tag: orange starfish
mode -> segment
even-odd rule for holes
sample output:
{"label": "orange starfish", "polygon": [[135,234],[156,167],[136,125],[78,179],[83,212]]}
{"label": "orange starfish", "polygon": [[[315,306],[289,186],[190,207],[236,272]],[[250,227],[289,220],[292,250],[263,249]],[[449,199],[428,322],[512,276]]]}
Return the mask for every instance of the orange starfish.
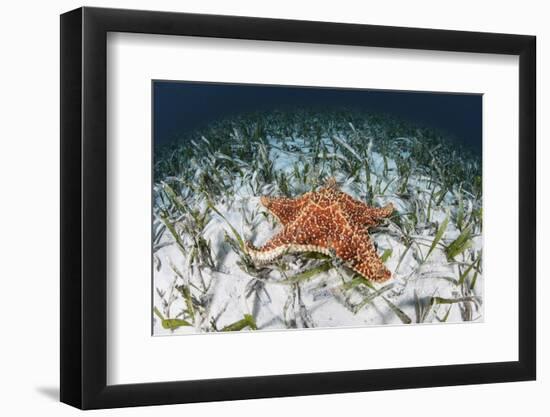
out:
{"label": "orange starfish", "polygon": [[258,249],[247,242],[246,251],[255,263],[268,263],[287,252],[317,252],[329,255],[333,252],[355,271],[370,280],[380,282],[388,280],[391,274],[379,257],[367,231],[371,227],[379,224],[381,219],[389,216],[395,210],[391,203],[381,208],[374,208],[354,199],[347,194],[339,190],[334,179],[330,179],[325,186],[317,192],[309,192],[295,199],[283,198],[261,197],[261,202],[282,224],[283,230]]}

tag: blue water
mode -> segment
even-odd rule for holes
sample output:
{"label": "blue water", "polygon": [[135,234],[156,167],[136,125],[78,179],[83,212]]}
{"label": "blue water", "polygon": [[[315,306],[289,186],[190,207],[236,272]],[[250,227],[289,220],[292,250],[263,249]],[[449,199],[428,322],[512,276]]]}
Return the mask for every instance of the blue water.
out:
{"label": "blue water", "polygon": [[273,86],[238,84],[160,81],[153,81],[153,90],[154,140],[156,145],[165,144],[195,129],[207,126],[210,122],[233,115],[255,111],[290,110],[294,107],[351,108],[368,112],[388,114],[419,126],[436,129],[446,136],[480,153],[482,148],[482,94],[434,93],[380,90],[303,87]]}

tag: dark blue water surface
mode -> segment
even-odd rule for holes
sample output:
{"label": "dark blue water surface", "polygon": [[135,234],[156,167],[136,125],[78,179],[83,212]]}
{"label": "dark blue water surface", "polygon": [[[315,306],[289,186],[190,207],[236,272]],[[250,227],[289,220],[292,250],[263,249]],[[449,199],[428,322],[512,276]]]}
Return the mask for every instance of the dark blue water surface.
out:
{"label": "dark blue water surface", "polygon": [[164,81],[153,81],[154,140],[156,145],[165,144],[213,121],[230,116],[253,111],[290,110],[294,107],[346,107],[371,112],[388,114],[416,124],[420,127],[431,127],[479,152],[482,146],[482,96],[477,94],[435,93],[379,90],[277,86]]}

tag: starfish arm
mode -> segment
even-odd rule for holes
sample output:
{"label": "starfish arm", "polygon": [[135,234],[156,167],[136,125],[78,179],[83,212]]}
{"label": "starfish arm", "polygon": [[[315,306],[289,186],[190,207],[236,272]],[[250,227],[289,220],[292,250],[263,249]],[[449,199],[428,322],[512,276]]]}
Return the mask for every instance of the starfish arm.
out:
{"label": "starfish arm", "polygon": [[[254,248],[256,252],[268,252],[278,248],[279,247],[287,245],[292,243],[293,237],[288,230],[283,230],[277,234],[270,239],[264,244],[260,247]],[[249,247],[253,247],[250,244]]]}
{"label": "starfish arm", "polygon": [[299,241],[299,236],[293,231],[288,229],[284,229],[260,247],[255,247],[247,241],[245,248],[247,254],[249,255],[253,262],[261,264],[269,263],[273,261],[288,252],[303,252],[309,250],[314,250],[314,248],[310,248],[302,242]]}
{"label": "starfish arm", "polygon": [[323,253],[329,253],[330,248],[327,242],[331,239],[332,232],[336,236],[331,218],[331,208],[323,209],[310,202],[306,202],[303,208],[295,219],[290,223],[285,226],[283,230],[269,240],[259,248],[255,247],[248,243],[246,247],[248,253],[254,262],[269,262],[273,260],[287,252],[298,252],[311,251]]}
{"label": "starfish arm", "polygon": [[371,208],[370,212],[372,217],[376,219],[380,219],[389,217],[394,211],[395,209],[392,203],[389,203],[383,207],[377,208]]}
{"label": "starfish arm", "polygon": [[266,196],[261,197],[261,204],[268,209],[281,223],[284,226],[294,221],[300,213],[309,199],[309,195],[307,194],[295,199],[287,198],[266,197]]}
{"label": "starfish arm", "polygon": [[391,273],[383,263],[377,253],[374,245],[366,232],[357,227],[355,228],[347,228],[339,232],[341,237],[335,245],[336,254],[342,259],[354,270],[364,277],[375,282],[382,282],[391,278]]}
{"label": "starfish arm", "polygon": [[328,210],[324,210],[317,207],[311,203],[305,202],[302,208],[293,221],[287,224],[284,229],[269,240],[261,247],[256,250],[266,252],[282,246],[289,245],[309,245],[317,242],[320,235],[322,235],[326,228],[324,224],[318,225],[320,216],[322,220],[323,213],[328,213]]}
{"label": "starfish arm", "polygon": [[353,198],[345,193],[341,193],[340,198],[342,210],[352,224],[360,224],[368,227],[378,225],[381,219],[388,217],[393,213],[394,209],[393,205],[390,203],[383,207],[379,208],[371,207],[364,203]]}

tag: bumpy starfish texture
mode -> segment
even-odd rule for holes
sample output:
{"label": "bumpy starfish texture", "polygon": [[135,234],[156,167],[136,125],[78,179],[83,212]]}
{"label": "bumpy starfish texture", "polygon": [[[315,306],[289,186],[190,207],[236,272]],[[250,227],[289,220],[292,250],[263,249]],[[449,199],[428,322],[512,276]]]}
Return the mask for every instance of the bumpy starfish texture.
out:
{"label": "bumpy starfish texture", "polygon": [[371,281],[380,282],[388,280],[392,275],[380,259],[368,234],[368,228],[378,225],[382,219],[390,216],[394,209],[391,203],[381,208],[375,208],[354,199],[347,194],[339,190],[334,179],[330,179],[320,191],[307,193],[295,199],[285,198],[261,197],[261,202],[282,224],[283,230],[258,249],[247,242],[246,251],[255,263],[269,263],[287,252],[315,252],[330,255],[334,253],[355,271]]}

